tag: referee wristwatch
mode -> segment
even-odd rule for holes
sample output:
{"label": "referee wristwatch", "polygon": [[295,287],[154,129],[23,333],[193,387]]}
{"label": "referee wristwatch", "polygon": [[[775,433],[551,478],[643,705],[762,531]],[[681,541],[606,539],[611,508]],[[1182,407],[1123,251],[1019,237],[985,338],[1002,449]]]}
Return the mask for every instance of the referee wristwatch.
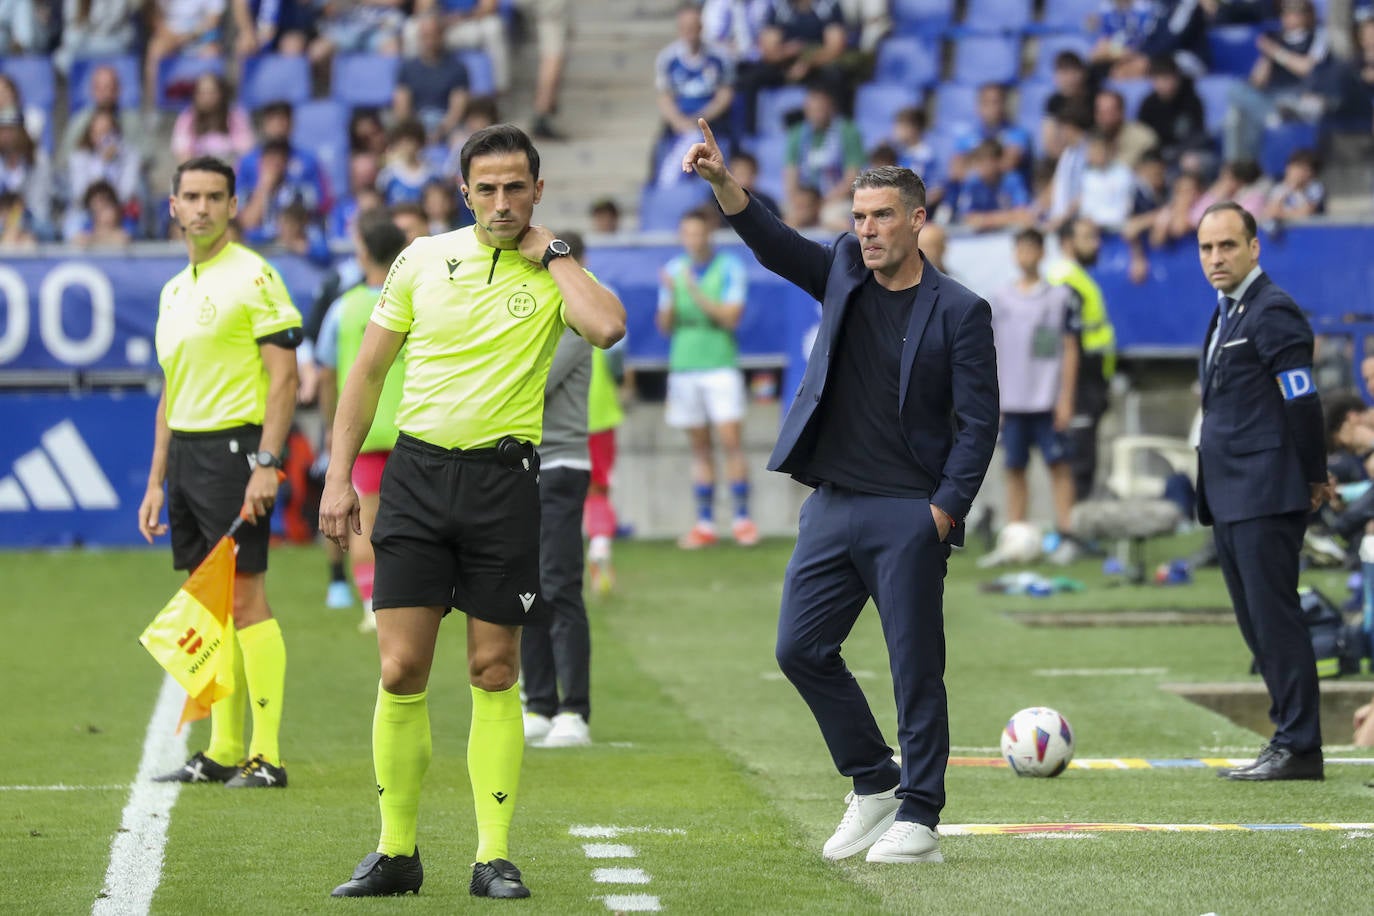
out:
{"label": "referee wristwatch", "polygon": [[567,257],[571,255],[571,248],[568,243],[555,237],[549,244],[541,260],[542,266],[547,269],[551,261],[558,258]]}
{"label": "referee wristwatch", "polygon": [[281,469],[283,465],[281,459],[269,451],[263,450],[254,453],[253,458],[255,467],[262,468],[270,468]]}

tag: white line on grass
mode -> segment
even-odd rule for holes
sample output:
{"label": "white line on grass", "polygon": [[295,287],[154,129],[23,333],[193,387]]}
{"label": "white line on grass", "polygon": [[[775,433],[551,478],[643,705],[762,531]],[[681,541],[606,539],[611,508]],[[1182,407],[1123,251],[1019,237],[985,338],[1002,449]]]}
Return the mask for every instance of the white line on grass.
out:
{"label": "white line on grass", "polygon": [[577,837],[590,838],[615,838],[625,834],[640,833],[671,835],[685,835],[686,831],[679,828],[666,828],[646,826],[640,826],[572,825],[569,831],[570,835]]}
{"label": "white line on grass", "polygon": [[605,904],[606,908],[614,912],[655,912],[661,909],[659,897],[645,894],[634,894],[632,895],[607,895],[601,898]]}
{"label": "white line on grass", "polygon": [[622,868],[597,868],[593,870],[592,875],[593,880],[598,883],[615,884],[647,884],[651,881],[649,874],[642,869],[636,868]]}
{"label": "white line on grass", "polygon": [[627,845],[613,844],[584,844],[583,849],[586,857],[596,859],[621,858],[635,858],[638,852],[632,847]]}
{"label": "white line on grass", "polygon": [[187,734],[176,734],[176,726],[184,700],[184,693],[175,680],[168,675],[163,681],[146,733],[139,767],[122,815],[121,825],[112,842],[110,859],[103,889],[92,907],[93,916],[122,916],[147,913],[160,879],[170,814],[179,794],[180,783],[153,783],[152,778],[160,772],[172,769],[184,761],[187,749]]}
{"label": "white line on grass", "polygon": [[1162,667],[1142,667],[1136,668],[1121,667],[1117,668],[1055,668],[1037,669],[1032,672],[1033,675],[1049,677],[1094,676],[1155,675],[1167,674],[1169,669]]}
{"label": "white line on grass", "polygon": [[0,786],[0,791],[33,792],[100,791],[125,790],[128,785],[98,785],[94,786],[55,784],[53,785],[6,785]]}

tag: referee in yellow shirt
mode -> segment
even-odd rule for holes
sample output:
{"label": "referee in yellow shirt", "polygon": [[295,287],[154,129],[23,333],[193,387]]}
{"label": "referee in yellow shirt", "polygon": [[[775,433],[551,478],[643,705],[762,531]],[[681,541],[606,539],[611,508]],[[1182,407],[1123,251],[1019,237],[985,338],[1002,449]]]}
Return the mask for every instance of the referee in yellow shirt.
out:
{"label": "referee in yellow shirt", "polygon": [[386,467],[372,540],[376,557],[374,599],[382,673],[373,725],[373,750],[382,826],[380,842],[333,896],[380,896],[417,892],[424,878],[416,840],[420,787],[432,753],[426,691],[440,622],[452,607],[466,613],[472,715],[467,754],[479,835],[469,892],[474,896],[512,898],[530,896],[507,850],[524,744],[517,680],[522,625],[548,623],[540,596],[538,456],[545,384],[555,347],[566,324],[602,349],[625,334],[625,308],[572,258],[567,244],[530,220],[543,192],[538,152],[521,129],[499,124],[473,133],[460,152],[463,190],[477,225],[413,242],[394,262],[340,397],[320,517],[321,531],[346,549],[349,532],[359,533],[359,501],[349,479],[390,366],[405,345],[405,378],[395,420],[400,435]]}
{"label": "referee in yellow shirt", "polygon": [[[235,173],[229,165],[211,156],[182,162],[174,173],[169,211],[185,235],[190,264],[163,286],[154,340],[166,383],[156,411],[155,440],[148,486],[138,514],[139,529],[149,543],[169,530],[159,519],[166,499],[175,569],[196,568],[243,509],[252,512],[256,523],[239,528],[233,611],[244,686],[212,707],[210,747],[158,781],[219,782],[231,787],[285,787],[288,781],[279,750],[286,656],[281,632],[264,595],[271,511],[277,492],[281,453],[293,415],[297,389],[296,348],[302,338],[302,321],[279,275],[256,253],[230,240],[226,228],[237,212]],[[251,699],[253,740],[245,755],[244,706]]]}

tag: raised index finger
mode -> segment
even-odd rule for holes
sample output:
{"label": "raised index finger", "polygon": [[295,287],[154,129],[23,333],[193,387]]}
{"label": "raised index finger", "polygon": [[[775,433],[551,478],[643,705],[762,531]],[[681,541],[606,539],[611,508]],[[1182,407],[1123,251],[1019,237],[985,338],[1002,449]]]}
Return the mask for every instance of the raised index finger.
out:
{"label": "raised index finger", "polygon": [[698,124],[702,131],[704,140],[710,153],[719,153],[719,148],[709,125],[704,118],[698,118]]}

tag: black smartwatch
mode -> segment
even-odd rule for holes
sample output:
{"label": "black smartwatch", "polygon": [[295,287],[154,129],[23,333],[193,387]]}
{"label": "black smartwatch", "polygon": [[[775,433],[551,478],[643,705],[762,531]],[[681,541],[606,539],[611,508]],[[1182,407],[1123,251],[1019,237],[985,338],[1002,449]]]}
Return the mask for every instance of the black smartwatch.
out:
{"label": "black smartwatch", "polygon": [[255,467],[267,467],[279,469],[282,468],[282,460],[267,450],[263,450],[255,453],[253,456]]}
{"label": "black smartwatch", "polygon": [[555,238],[549,244],[542,258],[542,266],[547,269],[551,261],[557,258],[567,257],[571,255],[571,248],[568,243],[560,239]]}

